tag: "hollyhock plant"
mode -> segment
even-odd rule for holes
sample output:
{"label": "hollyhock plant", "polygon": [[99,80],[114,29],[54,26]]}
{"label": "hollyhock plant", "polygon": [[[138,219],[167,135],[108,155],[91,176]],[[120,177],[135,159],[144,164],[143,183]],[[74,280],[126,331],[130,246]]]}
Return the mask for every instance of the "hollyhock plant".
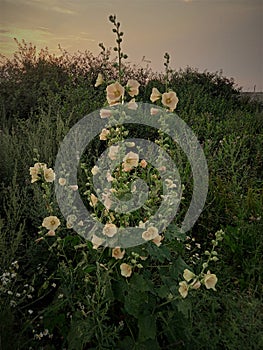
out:
{"label": "hollyhock plant", "polygon": [[[33,195],[36,199],[42,190],[43,201],[38,232],[42,237],[33,240],[48,261],[45,266],[37,265],[45,279],[37,288],[38,297],[44,302],[52,295],[52,305],[47,312],[38,311],[44,321],[39,323],[60,334],[55,343],[68,348],[96,347],[95,337],[101,348],[131,347],[136,344],[140,347],[150,346],[160,348],[158,341],[164,339],[166,325],[172,323],[170,315],[183,311],[176,319],[182,318],[190,303],[182,299],[211,289],[215,291],[218,280],[211,267],[220,257],[215,248],[223,238],[223,231],[216,232],[211,249],[202,254],[202,246],[190,246],[187,235],[179,230],[188,201],[183,202],[190,192],[188,166],[184,168],[185,160],[180,154],[177,143],[164,131],[167,120],[172,121],[170,125],[177,132],[174,113],[179,101],[169,78],[168,56],[166,55],[166,76],[158,85],[160,91],[152,85],[153,81],[146,85],[139,75],[133,78],[122,62],[125,57],[121,49],[122,33],[115,16],[110,16],[117,38],[114,50],[118,55],[114,63],[114,75],[105,69],[106,51],[103,45],[99,68],[91,74],[93,86],[94,72],[99,72],[94,87],[103,86],[97,90],[98,95],[104,92],[104,99],[93,116],[100,126],[90,144],[78,154],[79,164],[76,178],[72,177],[71,169],[64,166],[69,160],[65,157],[60,171],[39,162],[29,169],[32,185],[37,187]],[[66,204],[59,217],[59,209],[52,191],[53,185]],[[125,342],[118,344],[104,339],[116,332],[116,342],[124,326]],[[177,202],[170,201],[173,196],[182,201],[182,210],[177,217],[171,217]],[[139,101],[146,96],[154,105],[148,105],[146,117]],[[181,178],[172,174],[173,161],[178,161]],[[85,341],[75,339],[75,332],[78,328],[85,333]],[[134,122],[137,115],[147,120],[138,127]],[[172,325],[168,337],[176,344]],[[164,211],[172,221],[166,222],[160,208]],[[33,301],[32,306],[33,318],[38,310]],[[58,269],[47,276],[51,265]],[[43,329],[35,333],[42,340]],[[154,121],[161,127],[152,131]],[[62,321],[66,331],[59,333]],[[92,332],[86,332],[87,326],[92,325]],[[146,139],[145,144],[138,142],[138,138]],[[135,334],[130,336],[129,326]],[[78,206],[80,198],[84,206]],[[70,346],[66,343],[71,336]]]}

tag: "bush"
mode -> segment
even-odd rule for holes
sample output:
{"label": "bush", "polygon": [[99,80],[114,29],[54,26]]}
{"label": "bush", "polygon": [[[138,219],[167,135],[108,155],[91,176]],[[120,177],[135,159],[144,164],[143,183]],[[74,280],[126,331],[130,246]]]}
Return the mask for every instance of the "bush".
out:
{"label": "bush", "polygon": [[[199,219],[187,237],[178,233],[174,222],[168,227],[162,246],[158,247],[151,242],[132,248],[127,248],[126,256],[133,269],[132,277],[126,279],[120,275],[120,263],[112,257],[109,248],[93,249],[92,245],[74,232],[60,213],[52,191],[52,185],[41,180],[36,184],[30,184],[29,167],[40,161],[52,167],[61,142],[71,127],[86,114],[101,108],[105,99],[105,85],[94,87],[99,72],[103,72],[108,81],[118,78],[118,66],[108,58],[110,54],[101,43],[102,52],[97,58],[87,52],[70,55],[64,50],[58,58],[49,54],[46,48],[37,55],[35,47],[22,41],[13,59],[3,61],[0,72],[1,97],[0,218],[1,281],[0,290],[0,346],[6,349],[56,349],[60,348],[77,349],[247,349],[258,349],[262,347],[260,328],[262,321],[262,245],[261,190],[262,111],[259,105],[242,100],[233,80],[226,78],[220,73],[200,73],[193,69],[156,75],[150,70],[144,71],[139,67],[122,66],[125,82],[130,78],[137,79],[141,85],[138,100],[148,101],[154,86],[163,94],[168,87],[177,91],[179,98],[178,113],[193,130],[202,144],[209,168],[209,191],[205,207]],[[224,229],[226,239],[218,249],[219,262],[212,267],[219,279],[216,293],[194,291],[189,299],[180,298],[178,291],[178,282],[186,268],[201,271],[217,229]],[[179,214],[183,217],[191,198],[193,184],[191,170],[185,156],[170,139],[149,128],[139,128],[129,125],[130,135],[156,140],[166,146],[177,161],[185,191]],[[90,182],[90,170],[96,157],[107,147],[97,138],[84,153],[79,171],[79,188],[84,191]],[[57,236],[47,235],[42,225],[43,218],[51,213],[59,216],[61,224]],[[154,174],[156,194],[152,201],[159,201],[158,172]],[[140,172],[146,177],[151,175],[152,170],[150,166]],[[89,207],[90,190],[82,195]]]}

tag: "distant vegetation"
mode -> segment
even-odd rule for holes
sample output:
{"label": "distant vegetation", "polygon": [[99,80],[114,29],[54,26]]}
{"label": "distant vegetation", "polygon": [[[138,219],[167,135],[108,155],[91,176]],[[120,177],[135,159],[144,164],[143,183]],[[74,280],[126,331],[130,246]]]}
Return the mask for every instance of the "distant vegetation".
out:
{"label": "distant vegetation", "polygon": [[[263,112],[262,103],[248,100],[235,85],[234,81],[225,77],[220,73],[200,72],[191,68],[170,72],[169,85],[180,97],[176,112],[194,131],[201,143],[208,162],[209,174],[209,191],[205,207],[198,221],[184,243],[169,242],[170,255],[162,248],[162,256],[157,254],[143,273],[134,276],[129,285],[120,279],[116,281],[104,266],[106,259],[88,245],[81,251],[84,240],[71,231],[63,238],[63,246],[52,236],[47,243],[36,241],[46,209],[41,196],[41,190],[30,183],[29,169],[37,159],[53,167],[59,145],[71,127],[86,114],[101,108],[105,103],[105,86],[94,87],[98,75],[101,71],[109,80],[117,80],[119,70],[110,58],[110,52],[101,44],[101,54],[95,58],[90,52],[71,54],[63,50],[57,58],[46,49],[38,53],[33,45],[22,42],[11,60],[3,58],[0,70],[0,301],[0,348],[5,349],[163,349],[238,349],[242,350],[263,348],[262,327],[263,322],[262,303],[263,250],[262,185]],[[206,291],[194,293],[180,304],[169,303],[167,295],[177,292],[177,285],[165,269],[175,257],[188,258],[196,253],[200,256],[208,249],[214,234],[220,228],[225,232],[225,238],[218,250],[220,260],[212,267],[218,278],[217,292]],[[165,92],[165,76],[148,69],[123,65],[124,79],[136,79],[141,85],[137,101],[148,102],[153,87]],[[157,284],[152,279],[157,273],[163,276],[163,286]],[[150,311],[146,318],[139,318],[144,309]],[[194,263],[198,268],[203,262],[202,258]],[[191,197],[186,188],[186,203]],[[57,255],[52,254],[52,243]],[[155,135],[149,130],[148,138]],[[81,265],[84,258],[88,265]],[[79,182],[86,183],[82,177]],[[186,174],[183,179],[188,182]]]}

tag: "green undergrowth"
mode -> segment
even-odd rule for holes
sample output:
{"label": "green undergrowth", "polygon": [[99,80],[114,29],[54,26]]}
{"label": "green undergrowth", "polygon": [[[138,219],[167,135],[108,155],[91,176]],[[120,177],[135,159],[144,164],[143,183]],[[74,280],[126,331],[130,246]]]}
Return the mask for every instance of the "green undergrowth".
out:
{"label": "green undergrowth", "polygon": [[[0,290],[0,348],[5,350],[18,349],[170,349],[259,349],[263,347],[261,330],[263,321],[262,305],[263,247],[262,206],[262,105],[243,100],[233,81],[218,73],[199,72],[191,68],[171,73],[169,85],[180,97],[176,113],[191,127],[203,147],[209,170],[209,189],[204,209],[197,223],[181,240],[173,239],[176,230],[172,225],[168,230],[166,242],[159,248],[147,244],[130,250],[142,254],[144,248],[151,256],[151,260],[145,262],[144,268],[128,280],[119,278],[113,260],[108,268],[105,263],[111,258],[104,252],[96,251],[71,229],[58,241],[53,237],[35,243],[46,209],[40,189],[30,183],[29,168],[38,159],[53,167],[60,143],[73,125],[85,115],[104,106],[105,88],[94,88],[97,75],[103,69],[114,80],[118,74],[104,49],[98,58],[88,54],[77,54],[69,59],[65,51],[57,60],[45,51],[38,57],[32,46],[19,44],[20,60],[10,60],[2,64],[0,72],[0,264],[1,285]],[[175,298],[178,288],[177,279],[182,275],[187,258],[197,269],[204,262],[202,255],[211,245],[214,233],[220,229],[225,232],[224,240],[218,249],[219,261],[212,267],[218,278],[217,291],[195,291],[188,300]],[[161,93],[165,91],[164,77],[146,69],[125,66],[124,76],[138,80],[142,86],[137,100],[148,102],[153,87],[157,87]],[[183,155],[178,151],[179,168],[186,187],[179,215],[183,216],[191,199],[191,170]],[[156,130],[135,128],[132,132],[139,137],[145,135],[150,139],[156,137]],[[85,155],[91,166],[99,153],[97,146],[100,142],[95,140],[92,152]],[[80,172],[79,184],[85,184],[86,177]]]}

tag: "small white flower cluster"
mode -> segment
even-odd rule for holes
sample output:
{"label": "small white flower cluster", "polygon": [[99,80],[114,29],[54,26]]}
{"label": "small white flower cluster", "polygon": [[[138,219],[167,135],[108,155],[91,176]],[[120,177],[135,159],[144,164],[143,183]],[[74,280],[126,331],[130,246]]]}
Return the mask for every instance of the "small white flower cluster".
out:
{"label": "small white flower cluster", "polygon": [[7,271],[3,272],[3,273],[0,277],[1,284],[0,285],[0,292],[5,294],[11,299],[9,303],[11,307],[14,307],[18,305],[22,301],[26,299],[31,299],[33,298],[32,294],[35,290],[34,287],[28,284],[20,285],[20,288],[18,289],[15,283],[17,278],[17,271],[19,267],[18,261],[13,261],[11,265]]}
{"label": "small white flower cluster", "polygon": [[37,340],[41,340],[45,337],[49,337],[47,338],[51,339],[53,338],[53,334],[50,334],[48,329],[44,329],[44,330],[38,333],[37,334],[35,330],[33,330],[34,335],[34,339]]}
{"label": "small white flower cluster", "polygon": [[[13,297],[14,293],[12,291],[13,284],[16,280],[17,276],[17,271],[19,268],[18,262],[17,261],[13,261],[11,264],[11,265],[8,270],[4,271],[0,277],[0,291],[1,293],[5,293],[8,295]],[[17,303],[13,300],[11,300],[10,303],[11,306],[15,306],[16,304]],[[19,296],[18,294],[17,297]]]}
{"label": "small white flower cluster", "polygon": [[4,271],[0,277],[1,284],[0,285],[0,292],[7,292],[9,296],[10,295],[13,295],[13,292],[9,290],[9,288],[14,281],[16,280],[17,274],[17,270],[19,269],[19,265],[17,261],[15,261],[11,263],[11,265],[8,270]]}

